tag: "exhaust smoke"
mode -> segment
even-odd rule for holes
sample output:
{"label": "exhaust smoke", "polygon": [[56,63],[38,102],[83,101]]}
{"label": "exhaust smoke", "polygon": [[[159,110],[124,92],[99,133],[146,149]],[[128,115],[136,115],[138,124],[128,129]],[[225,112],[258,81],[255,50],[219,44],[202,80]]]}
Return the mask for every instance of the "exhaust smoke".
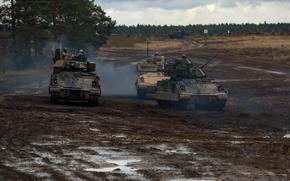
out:
{"label": "exhaust smoke", "polygon": [[136,65],[132,63],[119,63],[102,60],[95,60],[96,64],[96,69],[97,73],[100,77],[101,81],[102,95],[109,96],[136,96],[135,81],[136,81],[137,73]]}

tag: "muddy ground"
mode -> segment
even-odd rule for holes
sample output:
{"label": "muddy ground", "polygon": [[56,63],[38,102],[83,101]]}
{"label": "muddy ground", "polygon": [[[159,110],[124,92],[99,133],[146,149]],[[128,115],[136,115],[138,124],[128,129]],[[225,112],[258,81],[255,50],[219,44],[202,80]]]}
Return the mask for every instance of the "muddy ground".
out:
{"label": "muddy ground", "polygon": [[[95,108],[78,103],[64,103],[57,105],[50,105],[47,93],[47,84],[48,74],[43,73],[41,77],[31,71],[20,74],[16,72],[0,77],[1,88],[0,105],[0,180],[163,180],[290,180],[290,121],[289,117],[290,103],[290,66],[285,64],[265,63],[253,57],[244,58],[236,55],[235,51],[226,51],[207,49],[201,45],[194,44],[190,49],[186,48],[179,51],[165,52],[168,58],[172,58],[181,53],[186,53],[196,63],[202,63],[206,62],[205,58],[218,54],[217,59],[207,67],[208,76],[228,88],[230,93],[228,104],[223,112],[211,112],[192,110],[179,111],[159,109],[155,101],[141,101],[137,100],[131,89],[126,96],[124,89],[122,96],[110,92],[100,100],[100,106]],[[138,59],[143,56],[142,52],[103,52],[100,58],[117,61],[122,54],[122,60],[130,60],[131,69]],[[112,85],[104,83],[107,90]],[[135,77],[130,77],[129,80],[134,81]]]}

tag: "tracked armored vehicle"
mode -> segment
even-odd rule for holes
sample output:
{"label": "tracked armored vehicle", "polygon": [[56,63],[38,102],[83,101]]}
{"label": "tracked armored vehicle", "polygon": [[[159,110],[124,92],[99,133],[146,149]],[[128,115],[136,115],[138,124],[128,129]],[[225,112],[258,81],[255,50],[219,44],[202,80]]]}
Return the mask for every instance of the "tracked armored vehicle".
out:
{"label": "tracked armored vehicle", "polygon": [[206,75],[203,69],[204,66],[196,68],[193,65],[189,60],[183,58],[181,59],[177,59],[174,61],[167,64],[165,68],[165,75],[172,78],[169,80],[165,80],[157,82],[157,89],[155,97],[159,105],[164,108],[173,107],[181,109],[186,109],[190,105],[194,106],[196,109],[211,110],[223,110],[226,104],[228,96],[228,91],[221,86],[206,78]]}
{"label": "tracked armored vehicle", "polygon": [[139,62],[137,67],[139,75],[138,76],[136,81],[136,85],[137,95],[139,99],[145,99],[152,98],[152,96],[156,91],[157,82],[160,81],[169,79],[169,77],[164,76],[164,72],[163,74],[165,63],[165,57],[163,56],[159,56],[157,53],[153,58],[145,60],[143,60]]}
{"label": "tracked armored vehicle", "polygon": [[158,53],[154,55],[154,57],[139,61],[137,65],[137,71],[141,74],[149,72],[157,72],[161,71],[161,73],[164,69],[165,63],[165,58],[164,56],[160,56]]}
{"label": "tracked armored vehicle", "polygon": [[98,100],[101,95],[100,80],[99,76],[95,74],[96,64],[93,62],[88,62],[84,56],[74,56],[64,55],[66,56],[61,55],[60,49],[57,49],[55,52],[53,71],[51,76],[49,88],[49,92],[51,97],[51,103],[55,104],[62,100],[83,101],[87,102],[91,106],[98,106]]}
{"label": "tracked armored vehicle", "polygon": [[161,72],[149,72],[147,73],[146,73],[139,75],[136,82],[136,86],[138,98],[143,99],[153,97],[153,94],[156,92],[157,82],[160,81],[169,79],[169,77],[165,77],[163,73]]}

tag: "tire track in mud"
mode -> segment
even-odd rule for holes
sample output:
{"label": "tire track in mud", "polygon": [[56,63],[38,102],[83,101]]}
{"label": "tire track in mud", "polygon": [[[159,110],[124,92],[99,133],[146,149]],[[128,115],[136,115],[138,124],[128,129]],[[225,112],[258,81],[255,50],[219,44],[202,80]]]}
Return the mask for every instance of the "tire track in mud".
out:
{"label": "tire track in mud", "polygon": [[[18,115],[14,115],[12,119],[17,120],[9,129],[15,131],[8,131],[3,135],[1,140],[5,140],[5,143],[2,145],[7,145],[10,147],[6,151],[13,155],[9,156],[10,157],[19,158],[15,160],[9,160],[13,163],[10,169],[14,168],[16,173],[23,174],[29,172],[31,178],[35,178],[35,171],[31,172],[28,170],[23,170],[23,166],[15,164],[15,162],[28,162],[26,166],[27,167],[31,167],[30,169],[34,169],[30,162],[37,158],[37,162],[44,160],[46,165],[39,165],[44,168],[35,169],[39,171],[44,170],[49,174],[51,179],[56,180],[67,180],[74,177],[74,181],[77,177],[84,178],[88,178],[88,176],[82,173],[73,171],[70,173],[63,174],[67,171],[65,167],[51,161],[51,159],[61,159],[63,155],[59,155],[66,146],[59,151],[56,145],[52,149],[48,149],[48,147],[36,146],[24,140],[27,138],[29,140],[30,135],[33,135],[38,132],[36,127],[35,130],[25,127],[28,125],[35,124],[21,114]],[[62,118],[54,120],[59,122],[53,124],[60,125],[66,124],[65,121],[60,121]],[[89,164],[89,163],[83,160],[78,160],[78,163]],[[64,109],[60,112],[69,112],[72,110]],[[17,107],[20,105],[6,105],[13,107]],[[51,158],[48,158],[41,155],[53,155],[51,156],[47,156]],[[60,152],[60,153],[55,153],[56,149]],[[42,127],[42,125],[37,125],[37,127]],[[32,118],[36,116],[31,116],[30,119],[34,119]],[[21,137],[25,134],[25,138]],[[24,147],[25,151],[21,149]],[[14,161],[14,167],[12,166]]]}
{"label": "tire track in mud", "polygon": [[[218,122],[214,124],[205,121],[222,117],[234,119],[240,113],[214,113],[210,115],[203,113],[176,112],[171,110],[162,110],[151,104],[140,105],[139,101],[129,100],[116,101],[112,98],[104,98],[104,103],[101,107],[93,108],[70,105],[60,105],[52,106],[48,104],[45,97],[40,98],[32,96],[28,97],[23,96],[9,98],[0,103],[0,113],[6,117],[6,122],[1,122],[0,124],[10,123],[5,132],[0,128],[1,139],[0,144],[9,147],[4,154],[0,155],[7,164],[2,169],[8,169],[6,173],[13,172],[24,180],[40,179],[61,180],[104,180],[110,178],[126,180],[133,179],[127,173],[117,169],[110,172],[86,172],[85,169],[98,170],[119,166],[109,162],[116,159],[137,159],[142,161],[124,167],[137,169],[138,180],[158,180],[192,178],[212,178],[230,175],[234,179],[239,177],[237,166],[231,165],[237,161],[230,157],[226,158],[228,149],[234,156],[238,156],[238,150],[255,144],[254,152],[259,150],[261,145],[267,146],[270,142],[279,145],[288,144],[284,141],[272,139],[268,140],[258,139],[263,134],[251,129],[242,131],[239,127],[228,127],[218,126]],[[264,169],[251,170],[251,167],[244,166],[243,171],[251,173],[247,178],[283,178],[275,175],[271,177]],[[234,132],[238,136],[245,134],[254,136],[249,138],[231,137]],[[12,100],[17,100],[12,104],[6,104]],[[244,150],[252,154],[251,149]],[[225,133],[213,132],[214,131],[225,131]],[[19,162],[26,164],[22,166]],[[183,114],[190,114],[189,117]]]}
{"label": "tire track in mud", "polygon": [[[274,114],[271,109],[264,109],[260,111],[246,112],[244,107],[255,108],[251,99],[258,98],[262,95],[274,95],[275,99],[280,98],[287,102],[287,97],[279,97],[281,93],[285,94],[289,93],[288,87],[279,85],[278,74],[271,75],[267,72],[255,71],[244,69],[231,70],[235,67],[240,66],[254,67],[258,64],[245,62],[238,64],[227,62],[228,56],[221,57],[215,66],[209,67],[209,71],[214,77],[219,76],[221,80],[233,80],[237,83],[229,81],[224,82],[231,88],[233,99],[225,112],[219,113],[208,113],[187,111],[183,112],[176,112],[172,110],[161,110],[153,103],[139,102],[131,98],[125,99],[113,97],[106,97],[99,108],[90,108],[72,104],[50,105],[47,97],[24,96],[0,96],[0,180],[35,180],[39,179],[56,180],[135,180],[119,169],[108,172],[85,172],[86,169],[97,170],[125,166],[109,163],[115,159],[138,159],[142,161],[129,165],[125,165],[126,169],[132,167],[134,172],[136,171],[139,179],[150,180],[189,179],[220,179],[237,180],[241,178],[248,180],[260,179],[265,180],[289,180],[290,169],[290,141],[282,138],[286,131],[282,127],[289,127],[288,114]],[[195,58],[204,59],[215,54],[216,50],[205,49],[201,46],[195,44],[184,49],[167,53],[171,59],[181,53],[187,53]],[[114,57],[125,56],[124,61],[138,59],[143,56],[141,52],[130,51],[126,52],[119,51]],[[248,79],[259,78],[260,74],[267,80],[247,81],[240,83],[241,78]],[[279,104],[276,109],[289,108],[289,104]],[[283,91],[272,91],[273,87],[280,87]],[[276,70],[275,66],[268,70]],[[28,95],[30,90],[26,90]]]}
{"label": "tire track in mud", "polygon": [[[20,175],[21,177],[25,176],[25,177],[21,179],[25,179],[30,180],[34,178],[28,174],[23,173],[18,171],[11,167],[6,165],[5,161],[10,161],[7,159],[21,157],[23,158],[31,155],[26,151],[22,150],[25,143],[20,138],[24,136],[24,135],[28,135],[32,131],[26,128],[27,129],[23,128],[30,123],[25,122],[25,117],[24,119],[23,114],[20,110],[20,112],[14,112],[10,114],[14,115],[14,120],[6,120],[6,122],[2,123],[2,127],[6,130],[2,131],[1,130],[0,142],[1,146],[5,149],[2,149],[1,160],[1,167],[6,169],[10,171],[8,172],[13,174],[9,174],[10,178],[13,175]],[[14,107],[14,104],[10,103],[8,106]]]}
{"label": "tire track in mud", "polygon": [[[53,152],[55,148],[50,150],[48,148],[44,148],[37,146],[33,145],[28,141],[31,136],[40,135],[41,133],[41,127],[44,125],[40,125],[34,121],[30,120],[31,118],[26,116],[23,111],[18,110],[18,112],[13,112],[13,120],[7,122],[11,122],[1,136],[1,140],[0,144],[5,147],[5,151],[2,155],[2,167],[9,168],[11,175],[20,175],[21,179],[34,180],[39,177],[37,175],[38,173],[33,170],[33,162],[40,162],[44,161],[49,163],[47,166],[40,164],[40,168],[35,170],[39,171],[44,170],[49,174],[51,179],[56,180],[64,180],[68,179],[62,172],[52,168],[58,165],[48,162],[50,161],[45,157],[44,158],[41,154],[37,154],[37,152],[42,153],[49,152]],[[19,106],[11,103],[9,106],[14,107]],[[35,128],[30,126],[34,124]],[[32,168],[27,169],[27,167],[32,167]],[[34,165],[38,165],[37,163]],[[54,157],[57,158],[57,156]]]}
{"label": "tire track in mud", "polygon": [[[9,145],[9,149],[6,151],[12,154],[12,155],[8,157],[12,157],[19,158],[16,160],[10,160],[10,162],[24,162],[28,160],[34,160],[35,158],[46,159],[40,155],[49,152],[53,152],[53,150],[47,150],[47,147],[42,150],[39,146],[32,145],[28,142],[24,140],[35,133],[34,131],[25,126],[32,124],[25,117],[22,113],[18,113],[20,114],[13,117],[18,122],[14,122],[13,126],[8,129],[15,131],[8,131],[3,135],[1,140],[5,140],[4,145]],[[51,178],[57,180],[61,177],[63,181],[67,179],[56,167],[62,167],[56,164],[55,164],[47,159],[46,162],[49,162],[49,167],[45,167],[42,169],[49,173]],[[14,172],[18,174],[26,174],[27,170],[22,170],[21,165],[19,169],[16,164]],[[35,178],[35,175],[28,170],[30,178]],[[78,177],[85,177],[87,176],[78,172]],[[35,169],[28,162],[26,166],[31,167],[30,169]],[[89,163],[79,160],[78,159],[78,163],[83,163],[87,164]],[[7,105],[9,106],[16,107],[15,105]],[[21,136],[26,135],[25,139]],[[11,171],[14,167],[10,167]],[[59,156],[55,155],[56,159]],[[60,159],[63,156],[59,155]],[[22,150],[23,147],[26,150]],[[61,122],[57,124],[61,124]],[[39,171],[41,170],[36,169]],[[53,148],[56,149],[56,147]]]}

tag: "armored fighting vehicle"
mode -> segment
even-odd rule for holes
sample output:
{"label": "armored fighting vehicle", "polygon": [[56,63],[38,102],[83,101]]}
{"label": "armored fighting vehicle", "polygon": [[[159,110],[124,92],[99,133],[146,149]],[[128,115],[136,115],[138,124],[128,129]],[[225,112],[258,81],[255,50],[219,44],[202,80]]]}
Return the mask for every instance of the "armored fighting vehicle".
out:
{"label": "armored fighting vehicle", "polygon": [[160,56],[157,52],[154,56],[154,57],[139,61],[137,65],[137,71],[141,74],[149,72],[157,72],[161,71],[161,73],[164,69],[165,63],[165,58],[164,56]]}
{"label": "armored fighting vehicle", "polygon": [[169,77],[164,76],[164,72],[163,74],[165,62],[165,57],[163,56],[159,56],[159,54],[155,54],[153,58],[145,60],[143,60],[139,62],[137,67],[139,74],[136,81],[136,87],[138,98],[143,99],[152,98],[152,96],[156,91],[157,82],[160,81],[169,79]]}
{"label": "armored fighting vehicle", "polygon": [[161,107],[166,108],[170,107],[174,107],[182,109],[186,109],[189,105],[193,105],[196,109],[211,110],[223,110],[226,104],[228,96],[228,91],[221,86],[206,78],[206,75],[203,69],[206,65],[199,67],[194,67],[192,63],[184,57],[181,59],[177,59],[174,61],[167,64],[165,68],[165,75],[171,77],[171,80],[165,80],[157,82],[157,89],[155,97]]}
{"label": "armored fighting vehicle", "polygon": [[146,73],[139,75],[136,82],[136,86],[138,98],[143,99],[149,98],[152,97],[155,92],[156,92],[157,82],[160,81],[169,79],[169,77],[165,77],[163,73],[164,72],[150,72]]}
{"label": "armored fighting vehicle", "polygon": [[187,36],[190,35],[184,31],[175,31],[177,32],[173,32],[169,34],[168,33],[168,37],[171,39],[182,39]]}
{"label": "armored fighting vehicle", "polygon": [[87,61],[84,55],[73,56],[67,55],[61,55],[60,49],[55,50],[54,65],[54,69],[50,80],[49,91],[51,98],[51,103],[55,104],[60,100],[86,101],[92,106],[98,106],[98,100],[101,95],[100,80],[99,76],[95,74],[96,63]]}

